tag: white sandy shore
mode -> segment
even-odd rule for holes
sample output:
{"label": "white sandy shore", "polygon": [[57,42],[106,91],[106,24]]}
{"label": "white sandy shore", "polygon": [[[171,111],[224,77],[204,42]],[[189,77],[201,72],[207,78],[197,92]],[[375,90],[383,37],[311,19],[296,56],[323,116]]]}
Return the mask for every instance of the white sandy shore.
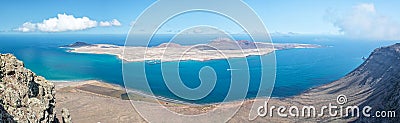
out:
{"label": "white sandy shore", "polygon": [[[297,48],[313,48],[320,47],[319,45],[305,44],[292,44],[288,43],[284,44],[274,44],[273,48],[271,44],[263,43],[262,46],[257,49],[243,49],[237,48],[217,50],[203,49],[205,45],[200,44],[200,45],[185,46],[174,44],[163,44],[157,47],[124,46],[120,46],[108,44],[97,44],[90,46],[74,47],[70,48],[69,52],[79,53],[98,54],[105,54],[114,55],[123,60],[130,62],[141,62],[149,60],[159,60],[163,62],[173,61],[188,60],[205,61],[207,60],[220,59],[237,58],[250,56],[255,55],[265,55],[277,50]],[[218,49],[218,47],[212,47]]]}

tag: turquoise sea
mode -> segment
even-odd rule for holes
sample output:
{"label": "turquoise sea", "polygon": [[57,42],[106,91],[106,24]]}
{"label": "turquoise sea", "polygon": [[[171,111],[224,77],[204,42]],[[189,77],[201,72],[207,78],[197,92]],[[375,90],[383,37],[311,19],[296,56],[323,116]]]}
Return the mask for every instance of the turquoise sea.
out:
{"label": "turquoise sea", "polygon": [[[122,61],[116,57],[111,55],[80,54],[67,52],[59,46],[73,43],[77,41],[81,41],[89,43],[105,43],[110,44],[123,45],[125,40],[125,35],[80,35],[66,34],[62,35],[56,34],[12,34],[6,35],[2,34],[0,37],[0,53],[10,53],[14,54],[25,63],[25,66],[33,71],[37,74],[43,76],[49,80],[66,81],[93,80],[100,80],[109,83],[124,85],[122,74]],[[396,43],[393,41],[374,41],[355,39],[343,38],[332,36],[308,36],[280,36],[272,37],[273,43],[305,43],[322,45],[322,48],[306,49],[293,49],[276,51],[277,69],[275,86],[271,97],[286,97],[295,95],[305,91],[310,88],[336,80],[342,77],[354,69],[363,62],[362,57],[367,57],[376,48]],[[223,101],[226,93],[229,89],[230,80],[229,67],[226,60],[212,60],[203,62],[195,61],[188,61],[180,62],[180,70],[182,81],[189,87],[194,88],[199,85],[198,72],[203,66],[210,66],[214,69],[218,77],[216,88],[208,96],[203,99],[195,101],[190,101],[182,99],[172,94],[165,85],[157,65],[153,65],[146,69],[147,78],[151,86],[153,92],[158,96],[195,103],[211,103]],[[247,94],[247,98],[255,97],[258,90],[257,81],[255,81],[259,76],[257,69],[251,69],[257,67],[257,63],[250,66],[251,81],[249,90]],[[157,45],[162,42],[169,40],[170,36],[158,36],[153,38],[155,43],[149,45]],[[142,86],[142,82],[135,82],[136,86],[131,87],[140,91]],[[248,57],[247,61],[257,60],[258,57]],[[239,40],[246,38],[239,36],[234,37]],[[133,65],[139,63],[128,63]]]}

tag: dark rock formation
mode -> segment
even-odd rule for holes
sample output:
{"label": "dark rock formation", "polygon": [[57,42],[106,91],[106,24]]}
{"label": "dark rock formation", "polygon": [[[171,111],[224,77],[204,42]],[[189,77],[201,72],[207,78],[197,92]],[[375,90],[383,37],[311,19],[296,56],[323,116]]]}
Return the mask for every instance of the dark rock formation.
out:
{"label": "dark rock formation", "polygon": [[65,123],[72,123],[70,114],[68,109],[64,108],[63,107],[61,111],[62,117],[62,121]]}
{"label": "dark rock formation", "polygon": [[240,40],[238,41],[237,41],[239,45],[242,49],[256,49],[257,48],[256,43],[250,41],[244,40]]}
{"label": "dark rock formation", "polygon": [[39,122],[43,123],[52,122],[56,122],[55,113],[55,88],[53,84],[42,77],[37,75],[28,69],[24,68],[24,63],[16,59],[16,57],[10,54],[0,54],[0,117],[0,122],[30,122],[35,123]]}
{"label": "dark rock formation", "polygon": [[73,47],[77,47],[90,46],[94,46],[96,45],[86,43],[84,42],[75,42],[75,43],[67,45],[61,46],[59,47],[67,47],[65,48],[71,47],[69,48]]}

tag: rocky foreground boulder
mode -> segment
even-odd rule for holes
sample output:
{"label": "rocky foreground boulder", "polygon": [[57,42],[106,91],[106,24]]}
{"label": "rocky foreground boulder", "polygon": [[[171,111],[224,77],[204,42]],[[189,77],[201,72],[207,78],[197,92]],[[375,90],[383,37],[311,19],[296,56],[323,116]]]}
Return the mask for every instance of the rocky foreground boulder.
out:
{"label": "rocky foreground boulder", "polygon": [[44,123],[51,122],[59,122],[56,118],[55,112],[55,88],[52,82],[47,81],[44,77],[38,76],[27,68],[25,68],[23,62],[18,60],[16,57],[10,54],[0,54],[0,122],[34,122],[32,123],[40,122]]}

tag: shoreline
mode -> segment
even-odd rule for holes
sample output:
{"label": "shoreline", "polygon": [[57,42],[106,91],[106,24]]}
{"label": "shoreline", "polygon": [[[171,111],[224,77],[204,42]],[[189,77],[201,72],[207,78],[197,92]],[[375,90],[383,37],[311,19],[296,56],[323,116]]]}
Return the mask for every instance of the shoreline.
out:
{"label": "shoreline", "polygon": [[[219,41],[214,41],[207,44],[187,45],[183,45],[171,43],[165,43],[158,46],[153,47],[131,46],[122,46],[110,44],[87,44],[82,46],[70,47],[58,47],[67,49],[66,52],[72,53],[95,54],[104,54],[111,55],[115,56],[121,60],[128,62],[139,62],[154,61],[156,60],[161,62],[184,61],[192,60],[197,61],[202,61],[215,60],[235,58],[243,58],[251,56],[260,56],[267,55],[274,52],[279,50],[294,49],[298,49],[319,48],[323,46],[312,44],[288,43],[278,43],[274,44],[270,43],[255,42],[251,44],[251,43],[244,46],[237,46],[235,41],[227,40],[217,40]],[[136,52],[138,51],[144,51],[142,52]]]}

